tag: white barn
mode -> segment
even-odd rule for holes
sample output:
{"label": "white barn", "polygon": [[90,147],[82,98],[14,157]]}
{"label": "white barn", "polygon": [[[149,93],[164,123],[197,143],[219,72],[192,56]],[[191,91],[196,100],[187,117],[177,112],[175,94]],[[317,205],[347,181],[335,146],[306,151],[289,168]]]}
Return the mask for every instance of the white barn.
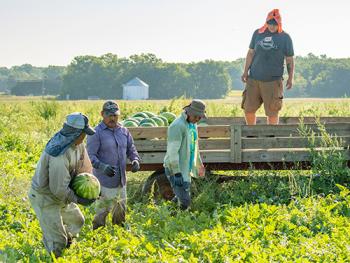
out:
{"label": "white barn", "polygon": [[123,84],[123,99],[126,100],[144,100],[149,98],[149,85],[144,82],[138,78],[136,77],[131,80],[125,84]]}

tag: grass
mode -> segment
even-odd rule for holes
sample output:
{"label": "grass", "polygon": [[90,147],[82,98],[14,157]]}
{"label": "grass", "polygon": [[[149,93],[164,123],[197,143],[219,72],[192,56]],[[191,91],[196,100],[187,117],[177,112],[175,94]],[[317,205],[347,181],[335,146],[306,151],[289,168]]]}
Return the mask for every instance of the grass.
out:
{"label": "grass", "polygon": [[[168,202],[140,202],[140,186],[151,172],[142,172],[128,175],[128,203],[129,207],[127,217],[128,227],[123,228],[109,224],[103,229],[92,231],[93,207],[82,208],[86,221],[80,236],[70,249],[65,250],[63,257],[55,262],[336,262],[348,262],[350,258],[350,196],[348,188],[350,181],[349,169],[344,167],[342,157],[333,154],[315,155],[313,169],[309,171],[228,171],[224,174],[247,176],[242,179],[217,185],[212,177],[192,183],[193,200],[191,211],[180,212]],[[36,101],[32,100],[0,100],[0,237],[0,262],[53,262],[41,243],[41,229],[27,198],[27,193],[36,164],[46,142],[61,126],[67,113],[81,111],[88,115],[93,125],[99,123],[102,101]],[[281,116],[349,116],[350,100],[346,99],[324,101],[304,101],[286,100]],[[140,110],[160,111],[165,107],[179,113],[189,100],[155,101],[138,102],[120,101],[123,117]],[[209,116],[243,116],[242,112],[236,102],[207,101]],[[336,147],[338,142],[324,134],[324,141],[330,147]],[[312,134],[303,134],[310,137],[310,149],[312,152]]]}

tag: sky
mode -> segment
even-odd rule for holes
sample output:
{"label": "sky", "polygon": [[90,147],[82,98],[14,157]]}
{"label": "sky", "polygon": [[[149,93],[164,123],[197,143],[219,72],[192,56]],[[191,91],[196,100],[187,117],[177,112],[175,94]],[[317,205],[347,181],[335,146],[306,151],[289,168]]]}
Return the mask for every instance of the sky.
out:
{"label": "sky", "polygon": [[249,0],[238,1],[232,0],[0,0],[0,66],[10,67],[27,63],[37,66],[60,65],[68,65],[76,55],[92,55],[99,56],[106,53],[112,53],[124,58],[134,54],[152,53],[166,62],[196,62],[208,59],[231,61],[246,55],[253,31],[264,24],[267,13],[274,8],[279,8],[282,18],[283,28],[292,38],[296,55],[306,55],[310,53],[317,55],[325,54],[329,57],[340,58],[350,57],[349,33],[350,17],[350,0],[295,0],[291,1]]}

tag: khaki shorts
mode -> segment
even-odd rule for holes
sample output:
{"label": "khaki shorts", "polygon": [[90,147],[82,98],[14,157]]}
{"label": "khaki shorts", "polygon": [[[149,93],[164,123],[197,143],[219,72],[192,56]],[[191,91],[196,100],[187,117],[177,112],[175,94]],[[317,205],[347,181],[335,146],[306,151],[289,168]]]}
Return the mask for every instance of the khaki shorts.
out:
{"label": "khaki shorts", "polygon": [[270,117],[277,116],[282,107],[283,99],[283,85],[282,80],[277,80],[269,82],[265,82],[252,79],[248,79],[246,85],[245,89],[242,96],[242,102],[241,106],[245,113],[255,113],[260,107],[263,102],[264,104],[265,114]]}

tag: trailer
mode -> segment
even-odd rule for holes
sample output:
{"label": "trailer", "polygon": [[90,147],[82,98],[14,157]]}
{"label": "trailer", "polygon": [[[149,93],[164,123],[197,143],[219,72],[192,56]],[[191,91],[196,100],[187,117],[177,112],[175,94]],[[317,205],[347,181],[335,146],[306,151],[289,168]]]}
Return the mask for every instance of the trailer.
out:
{"label": "trailer", "polygon": [[[216,170],[263,170],[310,169],[312,159],[311,147],[314,153],[327,150],[327,146],[323,142],[323,137],[327,134],[337,139],[341,144],[335,150],[343,155],[345,160],[350,168],[350,117],[322,117],[318,118],[310,117],[280,117],[280,125],[266,125],[266,118],[257,118],[257,125],[245,125],[244,117],[209,117],[206,122],[206,126],[198,126],[200,154],[208,174]],[[129,129],[134,139],[135,145],[141,157],[141,171],[155,171],[147,180],[143,188],[144,195],[150,192],[155,183],[160,193],[167,200],[174,195],[164,174],[163,161],[166,151],[167,127],[138,127]]]}

